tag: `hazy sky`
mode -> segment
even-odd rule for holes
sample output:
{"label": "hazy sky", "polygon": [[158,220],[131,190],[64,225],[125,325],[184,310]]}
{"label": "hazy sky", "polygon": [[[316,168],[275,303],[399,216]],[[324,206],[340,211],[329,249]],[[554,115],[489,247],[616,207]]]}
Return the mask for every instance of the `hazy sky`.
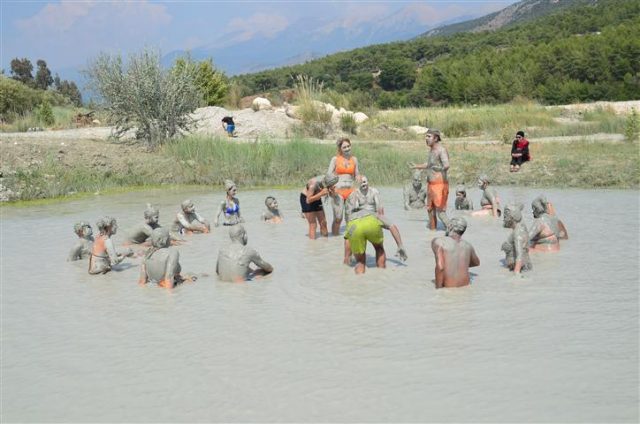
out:
{"label": "hazy sky", "polygon": [[330,20],[332,26],[348,27],[358,22],[379,19],[401,9],[409,7],[412,14],[418,15],[425,24],[444,21],[473,12],[490,13],[505,7],[516,0],[416,1],[207,1],[200,0],[182,1],[162,1],[134,0],[127,1],[75,0],[46,1],[12,0],[0,0],[1,45],[0,52],[1,65],[8,73],[10,60],[15,57],[27,57],[34,63],[41,58],[47,61],[50,69],[56,69],[84,65],[101,51],[126,53],[138,50],[145,46],[157,48],[163,53],[219,43],[232,43],[257,37],[266,38],[272,37],[302,19],[323,17]]}

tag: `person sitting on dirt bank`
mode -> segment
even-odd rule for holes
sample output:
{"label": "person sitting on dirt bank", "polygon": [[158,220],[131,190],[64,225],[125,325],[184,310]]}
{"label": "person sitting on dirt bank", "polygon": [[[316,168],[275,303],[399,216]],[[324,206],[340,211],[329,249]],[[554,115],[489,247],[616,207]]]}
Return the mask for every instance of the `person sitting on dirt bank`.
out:
{"label": "person sitting on dirt bank", "polygon": [[464,210],[473,211],[473,205],[472,200],[467,197],[466,189],[464,185],[457,185],[456,190],[455,210]]}
{"label": "person sitting on dirt bank", "polygon": [[67,261],[74,261],[84,259],[90,257],[92,246],[94,241],[92,228],[90,224],[86,222],[79,222],[74,225],[74,233],[78,236],[78,240],[71,250],[68,257]]}
{"label": "person sitting on dirt bank", "polygon": [[510,172],[518,172],[522,164],[530,160],[529,147],[529,141],[525,137],[524,131],[518,131],[512,145],[511,153]]}
{"label": "person sitting on dirt bank", "polygon": [[431,244],[435,259],[435,282],[436,288],[451,287],[459,287],[469,285],[470,281],[469,268],[477,266],[481,263],[472,245],[466,241],[462,240],[462,236],[466,230],[467,224],[466,220],[461,217],[454,217],[449,220],[446,236],[433,239]]}
{"label": "person sitting on dirt bank", "polygon": [[[217,261],[216,271],[221,281],[238,282],[243,282],[273,272],[273,267],[267,262],[262,259],[256,250],[247,246],[248,237],[243,225],[239,224],[229,228],[229,236],[232,243],[229,245],[220,249]],[[257,268],[253,269],[250,264],[254,264]]]}
{"label": "person sitting on dirt bank", "polygon": [[222,213],[224,220],[223,225],[228,226],[232,226],[244,222],[244,220],[241,216],[240,209],[239,200],[236,196],[237,192],[237,185],[231,180],[225,180],[224,185],[226,193],[226,197],[220,204],[214,223],[215,227],[219,226],[219,218]]}
{"label": "person sitting on dirt bank", "polygon": [[125,258],[133,255],[133,251],[128,249],[122,253],[117,252],[113,243],[111,236],[116,234],[117,230],[117,223],[115,218],[105,216],[96,223],[99,233],[93,244],[89,262],[89,274],[103,274],[108,272],[117,264],[123,261]]}
{"label": "person sitting on dirt bank", "polygon": [[490,215],[494,217],[500,217],[501,213],[500,203],[500,199],[495,189],[489,186],[490,180],[488,176],[483,174],[478,178],[478,187],[483,191],[482,197],[480,202],[481,206],[480,210],[471,213],[475,216]]}
{"label": "person sitting on dirt bank", "polygon": [[227,116],[226,116],[221,119],[223,129],[227,132],[228,137],[234,137],[235,135],[235,124],[233,120],[233,117]]}
{"label": "person sitting on dirt bank", "polygon": [[407,210],[424,208],[427,196],[427,190],[422,181],[422,172],[416,169],[413,173],[412,180],[409,184],[405,185],[403,192],[404,204],[404,209]]}
{"label": "person sitting on dirt bank", "polygon": [[191,200],[187,199],[181,203],[181,211],[177,213],[171,231],[173,237],[179,239],[181,234],[202,233],[210,233],[210,226],[209,222],[196,212],[194,204]]}
{"label": "person sitting on dirt bank", "polygon": [[270,223],[282,223],[283,217],[279,210],[279,206],[277,200],[272,196],[266,196],[265,202],[266,210],[262,213],[261,217],[263,221]]}
{"label": "person sitting on dirt bank", "polygon": [[182,276],[179,261],[179,253],[176,248],[170,247],[171,239],[170,232],[164,228],[155,228],[150,236],[152,247],[146,252],[140,267],[140,273],[139,284],[144,285],[150,282],[156,284],[161,287],[171,289],[180,283],[195,281],[196,277],[192,276]]}

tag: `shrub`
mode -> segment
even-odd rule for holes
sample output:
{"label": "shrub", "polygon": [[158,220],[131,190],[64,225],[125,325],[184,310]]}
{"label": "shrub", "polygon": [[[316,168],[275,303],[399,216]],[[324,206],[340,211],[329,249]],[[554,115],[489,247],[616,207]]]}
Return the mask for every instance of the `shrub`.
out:
{"label": "shrub", "polygon": [[638,140],[640,131],[640,121],[639,116],[635,109],[636,108],[632,108],[630,113],[627,117],[624,134],[626,140],[631,142]]}
{"label": "shrub", "polygon": [[43,101],[36,110],[36,116],[39,122],[46,126],[52,126],[55,122],[54,114],[51,105],[48,101]]}
{"label": "shrub", "polygon": [[353,114],[347,113],[344,114],[340,116],[340,123],[341,129],[345,132],[352,134],[356,134],[357,132],[357,128],[358,126],[354,118]]}
{"label": "shrub", "polygon": [[331,124],[332,112],[326,109],[319,100],[322,96],[323,84],[310,77],[299,75],[296,83],[294,87],[299,104],[299,113],[302,123],[302,128],[304,132],[313,137],[319,138],[323,138],[331,131]]}
{"label": "shrub", "polygon": [[189,114],[197,108],[202,100],[196,81],[197,71],[195,66],[176,66],[167,70],[162,68],[158,51],[145,50],[138,54],[132,54],[124,65],[121,55],[101,54],[89,67],[85,72],[93,89],[100,95],[103,105],[115,127],[113,135],[117,138],[122,137],[128,130],[135,129],[136,139],[141,140],[151,147],[155,147],[184,131],[189,131],[196,122]]}

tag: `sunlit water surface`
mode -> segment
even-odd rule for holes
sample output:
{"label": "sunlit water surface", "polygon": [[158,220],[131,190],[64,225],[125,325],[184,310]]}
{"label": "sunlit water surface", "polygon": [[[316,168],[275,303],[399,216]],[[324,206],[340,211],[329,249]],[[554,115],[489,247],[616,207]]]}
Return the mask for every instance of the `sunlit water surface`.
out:
{"label": "sunlit water surface", "polygon": [[[151,191],[2,210],[2,421],[114,422],[237,421],[555,421],[638,422],[638,191],[546,190],[571,237],[557,254],[532,253],[534,270],[519,280],[502,267],[500,246],[508,232],[491,218],[470,218],[465,238],[474,245],[481,260],[469,288],[434,290],[433,280],[434,261],[429,241],[444,232],[426,231],[424,211],[404,212],[399,188],[382,188],[387,215],[398,224],[410,259],[403,265],[392,258],[396,246],[387,232],[385,244],[390,259],[386,270],[375,269],[370,247],[366,276],[354,276],[353,269],[342,265],[342,237],[313,241],[306,239],[306,222],[299,216],[298,191],[239,192],[250,243],[276,268],[273,276],[245,284],[217,282],[214,272],[218,249],[229,240],[223,226],[206,235],[193,236],[180,248],[183,271],[200,275],[199,281],[170,292],[154,286],[138,287],[139,259],[129,260],[105,276],[88,276],[86,262],[66,263],[66,255],[73,242],[72,223],[112,214],[121,226],[115,242],[123,242],[126,231],[141,221],[146,201],[160,206],[162,223],[168,226],[181,201],[191,196],[201,213],[211,219],[223,193]],[[258,221],[266,194],[275,194],[286,217],[283,225],[269,225]],[[502,200],[524,201],[527,222],[531,222],[530,203],[539,190],[498,188]],[[469,194],[477,205],[481,193],[471,189]]]}

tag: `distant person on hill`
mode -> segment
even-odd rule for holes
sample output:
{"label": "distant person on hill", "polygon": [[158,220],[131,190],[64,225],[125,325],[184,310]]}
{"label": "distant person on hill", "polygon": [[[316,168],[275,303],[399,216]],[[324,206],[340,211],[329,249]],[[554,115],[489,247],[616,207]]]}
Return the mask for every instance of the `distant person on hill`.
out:
{"label": "distant person on hill", "polygon": [[525,136],[524,131],[518,131],[512,145],[511,153],[510,172],[518,172],[522,164],[530,160],[529,147],[529,143]]}
{"label": "distant person on hill", "polygon": [[235,124],[233,120],[233,117],[229,116],[226,116],[221,119],[223,129],[227,132],[229,138],[230,137],[234,137],[235,135]]}
{"label": "distant person on hill", "polygon": [[439,130],[435,129],[429,129],[426,135],[426,143],[430,150],[426,162],[422,164],[410,164],[411,169],[426,169],[427,173],[427,210],[429,218],[428,228],[435,231],[437,227],[437,218],[440,219],[446,228],[448,222],[448,218],[446,214],[447,202],[449,191],[449,187],[447,173],[450,166],[448,151],[441,143],[441,134]]}
{"label": "distant person on hill", "polygon": [[449,220],[446,236],[434,238],[431,243],[435,258],[435,282],[436,288],[459,287],[468,285],[470,282],[469,267],[474,267],[480,265],[480,261],[472,245],[466,241],[462,240],[462,236],[466,230],[467,226],[466,220],[461,217],[454,217]]}

